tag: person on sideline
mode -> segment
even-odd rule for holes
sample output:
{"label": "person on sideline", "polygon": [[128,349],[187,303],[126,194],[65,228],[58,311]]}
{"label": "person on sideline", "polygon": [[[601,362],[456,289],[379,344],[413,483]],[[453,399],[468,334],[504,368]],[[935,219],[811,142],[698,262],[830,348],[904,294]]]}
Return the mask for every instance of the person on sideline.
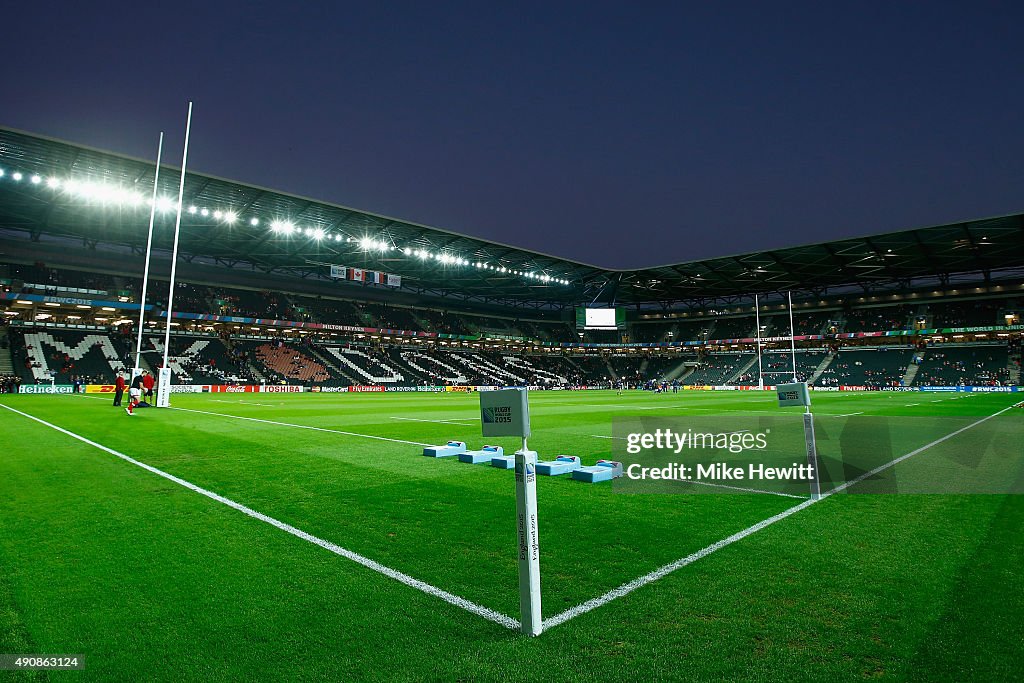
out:
{"label": "person on sideline", "polygon": [[118,371],[115,383],[115,394],[113,402],[113,406],[120,407],[121,405],[123,395],[126,387],[126,383],[123,375],[123,371]]}

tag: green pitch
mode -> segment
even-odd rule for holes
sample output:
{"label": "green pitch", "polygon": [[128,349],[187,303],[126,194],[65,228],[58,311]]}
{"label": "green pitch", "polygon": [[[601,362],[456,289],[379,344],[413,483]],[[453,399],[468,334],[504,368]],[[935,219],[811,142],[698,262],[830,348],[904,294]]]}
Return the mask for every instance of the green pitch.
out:
{"label": "green pitch", "polygon": [[[835,495],[626,594],[553,627],[534,639],[395,580],[22,415],[0,408],[0,653],[85,654],[86,672],[48,675],[103,680],[595,680],[850,680],[992,680],[1018,676],[1024,640],[1023,500],[1015,495]],[[143,410],[131,419],[101,396],[1,396],[0,402],[498,614],[518,618],[514,485],[511,472],[420,456],[421,444],[465,439],[472,448],[482,445],[475,394],[251,394],[243,395],[173,395],[173,410]],[[609,484],[587,485],[560,477],[538,480],[544,617],[549,619],[791,508],[800,501],[773,495],[622,495]],[[1017,407],[970,427],[1019,401],[1019,395],[876,393],[815,393],[815,413],[823,420],[856,414],[931,418],[929,431],[896,434],[897,456],[946,436],[950,437],[896,466],[907,482],[936,476],[930,464],[999,446],[1002,476],[1020,477],[1024,417]],[[610,454],[613,416],[780,414],[772,393],[539,392],[531,394],[532,447],[544,458],[561,453],[580,455],[587,465]],[[517,441],[497,440],[511,454]]]}

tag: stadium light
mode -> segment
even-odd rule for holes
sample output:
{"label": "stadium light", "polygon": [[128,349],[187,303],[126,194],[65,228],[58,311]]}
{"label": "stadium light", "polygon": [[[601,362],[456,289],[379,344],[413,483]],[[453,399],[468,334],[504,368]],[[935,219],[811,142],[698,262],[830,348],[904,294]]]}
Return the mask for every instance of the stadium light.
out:
{"label": "stadium light", "polygon": [[[566,285],[572,284],[569,280],[542,273],[493,264],[481,260],[471,261],[459,254],[450,252],[434,252],[409,246],[398,247],[386,239],[377,239],[369,236],[355,238],[339,233],[330,233],[326,228],[298,227],[287,221],[275,220],[270,223],[271,229],[277,233],[288,235],[303,233],[318,240],[332,239],[338,242],[347,241],[357,245],[364,251],[378,251],[384,253],[400,249],[403,255],[424,260],[434,260],[447,266],[474,267],[481,270],[514,275],[536,281]],[[33,174],[27,177],[33,185],[45,184],[52,189],[61,189],[86,201],[135,206],[153,206],[162,213],[174,210],[176,203],[169,197],[150,198],[131,189],[108,184],[70,178],[63,180],[55,176]],[[187,207],[187,213],[233,224],[242,219],[236,211],[191,205]],[[23,172],[0,169],[0,178],[8,177],[16,182],[26,178]],[[261,225],[261,218],[252,215],[248,220],[249,225],[255,227]],[[762,268],[758,268],[753,272],[767,272]],[[890,248],[885,255],[893,255]],[[692,278],[701,279],[699,275]]]}

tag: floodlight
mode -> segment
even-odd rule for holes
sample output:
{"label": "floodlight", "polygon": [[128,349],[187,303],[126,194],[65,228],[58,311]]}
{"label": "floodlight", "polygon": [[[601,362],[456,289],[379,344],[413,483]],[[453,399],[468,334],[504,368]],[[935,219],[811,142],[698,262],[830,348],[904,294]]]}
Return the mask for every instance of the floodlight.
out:
{"label": "floodlight", "polygon": [[215,210],[213,213],[213,217],[218,220],[219,220],[223,217],[223,213],[219,210]]}
{"label": "floodlight", "polygon": [[47,181],[48,187],[55,189],[59,187],[61,183],[59,179],[55,177],[50,177]]}
{"label": "floodlight", "polygon": [[250,219],[249,223],[253,226],[258,226],[260,221],[258,220],[260,219],[253,217],[255,218]]}
{"label": "floodlight", "polygon": [[41,182],[42,178],[38,174],[34,174],[36,175],[31,176],[31,182],[34,184],[38,184]]}
{"label": "floodlight", "polygon": [[200,210],[200,214],[204,217],[208,217],[210,214],[209,210],[206,208],[204,208]]}
{"label": "floodlight", "polygon": [[412,254],[412,250],[409,248],[407,247],[402,250],[404,255],[408,255],[407,256]]}
{"label": "floodlight", "polygon": [[188,209],[188,213],[191,214],[195,214],[197,211],[197,207],[193,206],[189,206]]}
{"label": "floodlight", "polygon": [[229,224],[234,223],[237,219],[237,214],[231,211],[223,212],[223,220]]}
{"label": "floodlight", "polygon": [[325,236],[325,230],[322,228],[317,228],[311,232],[312,236],[317,240],[322,240]]}
{"label": "floodlight", "polygon": [[13,180],[18,181],[20,181],[23,177],[21,173],[19,172],[15,172],[12,176]]}
{"label": "floodlight", "polygon": [[0,178],[4,177],[5,173],[3,169],[0,169]]}

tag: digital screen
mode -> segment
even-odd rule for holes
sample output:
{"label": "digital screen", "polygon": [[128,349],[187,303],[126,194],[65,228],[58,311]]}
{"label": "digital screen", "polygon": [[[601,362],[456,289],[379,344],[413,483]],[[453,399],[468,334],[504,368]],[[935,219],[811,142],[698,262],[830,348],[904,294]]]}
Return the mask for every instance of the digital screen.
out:
{"label": "digital screen", "polygon": [[624,326],[624,310],[612,308],[599,308],[581,307],[577,309],[577,329],[604,330],[615,330]]}
{"label": "digital screen", "polygon": [[587,308],[585,312],[585,328],[609,328],[614,329],[616,326],[615,313],[615,309],[603,309]]}

